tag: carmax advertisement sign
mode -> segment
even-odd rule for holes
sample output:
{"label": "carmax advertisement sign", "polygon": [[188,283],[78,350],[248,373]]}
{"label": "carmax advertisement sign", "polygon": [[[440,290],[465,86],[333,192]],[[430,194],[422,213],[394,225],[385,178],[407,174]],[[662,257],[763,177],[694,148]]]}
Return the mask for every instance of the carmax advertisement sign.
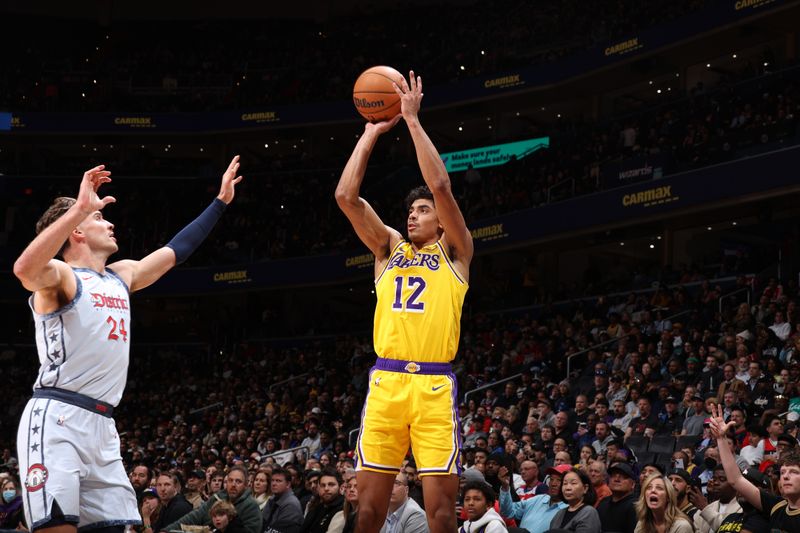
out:
{"label": "carmax advertisement sign", "polygon": [[526,140],[460,151],[440,154],[448,172],[466,171],[470,165],[474,168],[488,167],[501,165],[507,162],[513,157],[521,159],[540,149],[549,147],[549,137],[543,137]]}

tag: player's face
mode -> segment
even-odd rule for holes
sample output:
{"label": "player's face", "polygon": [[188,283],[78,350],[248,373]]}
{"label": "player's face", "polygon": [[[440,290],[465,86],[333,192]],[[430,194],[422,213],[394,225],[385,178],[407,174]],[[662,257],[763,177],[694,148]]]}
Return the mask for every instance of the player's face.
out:
{"label": "player's face", "polygon": [[104,219],[101,211],[95,211],[88,216],[77,226],[76,231],[79,231],[84,240],[91,250],[105,252],[109,254],[115,253],[118,249],[117,243],[114,234],[114,225],[110,222]]}
{"label": "player's face", "polygon": [[427,242],[437,239],[440,226],[433,201],[426,199],[418,199],[413,202],[409,210],[407,222],[408,236],[412,242]]}

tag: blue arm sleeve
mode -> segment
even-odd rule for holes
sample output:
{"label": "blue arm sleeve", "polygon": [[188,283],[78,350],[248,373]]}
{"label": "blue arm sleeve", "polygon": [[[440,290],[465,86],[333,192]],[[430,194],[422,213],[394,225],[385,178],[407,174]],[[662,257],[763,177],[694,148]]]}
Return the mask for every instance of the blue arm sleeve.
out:
{"label": "blue arm sleeve", "polygon": [[213,202],[193,221],[180,231],[173,238],[166,246],[174,250],[176,258],[176,264],[180,264],[186,261],[189,257],[207,237],[225,210],[226,204],[216,197]]}

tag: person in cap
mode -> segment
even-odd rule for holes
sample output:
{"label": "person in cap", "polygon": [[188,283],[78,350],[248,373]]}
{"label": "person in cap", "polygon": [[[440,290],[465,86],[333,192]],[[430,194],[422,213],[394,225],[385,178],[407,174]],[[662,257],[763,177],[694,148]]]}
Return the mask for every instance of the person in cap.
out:
{"label": "person in cap", "polygon": [[603,499],[598,506],[597,510],[603,531],[623,533],[633,533],[636,526],[636,517],[634,509],[636,498],[634,492],[636,481],[636,477],[630,465],[621,462],[612,464],[608,470],[609,476],[609,487],[611,491],[611,496]]}
{"label": "person in cap", "polygon": [[677,435],[681,432],[684,419],[680,414],[678,408],[678,400],[675,396],[669,395],[664,401],[664,410],[658,416],[659,423],[654,434],[659,435]]}
{"label": "person in cap", "polygon": [[[719,532],[738,532],[743,531],[756,533],[770,530],[769,520],[744,498],[744,496],[737,491],[737,500],[743,511],[728,515],[722,522],[717,530]],[[760,489],[769,490],[769,481],[767,477],[755,468],[749,468],[741,472],[743,477]]]}
{"label": "person in cap", "polygon": [[687,417],[683,424],[682,428],[681,435],[701,435],[703,432],[703,424],[709,415],[705,411],[705,401],[702,395],[696,392],[691,399],[693,415]]}
{"label": "person in cap", "polygon": [[679,510],[685,514],[691,521],[699,510],[694,506],[689,499],[689,493],[694,482],[689,472],[681,468],[675,468],[669,472],[668,478],[676,492],[676,499]]}
{"label": "person in cap", "polygon": [[717,465],[713,471],[713,479],[714,492],[718,499],[705,506],[700,512],[696,513],[693,519],[696,533],[715,533],[724,519],[730,514],[742,512],[742,509],[736,498],[737,491],[729,481],[726,473],[722,465]]}
{"label": "person in cap", "polygon": [[501,516],[515,519],[521,528],[526,529],[530,533],[543,533],[549,529],[552,518],[562,509],[566,509],[567,505],[562,499],[561,486],[564,474],[572,469],[570,465],[560,465],[560,466],[547,469],[548,481],[548,494],[535,496],[529,499],[513,503],[510,491],[510,484],[511,474],[507,468],[502,467],[499,472],[499,477],[501,482],[500,499]]}
{"label": "person in cap", "polygon": [[198,508],[204,501],[202,494],[206,479],[205,472],[202,470],[195,470],[190,472],[187,478],[186,486],[183,492],[184,496],[194,509]]}

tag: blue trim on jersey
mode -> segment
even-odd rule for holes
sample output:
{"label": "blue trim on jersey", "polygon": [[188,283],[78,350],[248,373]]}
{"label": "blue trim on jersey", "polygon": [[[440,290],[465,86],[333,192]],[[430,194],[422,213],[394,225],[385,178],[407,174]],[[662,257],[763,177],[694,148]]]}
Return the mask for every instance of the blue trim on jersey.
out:
{"label": "blue trim on jersey", "polygon": [[106,271],[119,281],[127,291],[128,295],[130,295],[130,290],[128,286],[122,278],[115,272],[111,269],[107,267],[106,266]]}
{"label": "blue trim on jersey", "polygon": [[[29,419],[26,442],[27,444],[26,456],[27,454],[27,462],[28,468],[32,464],[30,460],[30,431],[33,414],[36,404],[35,400],[31,406],[30,404]],[[27,490],[27,486],[23,485],[27,482],[27,473],[25,473],[25,479],[20,471],[21,485],[25,486],[25,492],[27,499],[27,505],[25,511],[28,513],[27,520],[29,524],[32,520],[32,509],[30,500],[31,498],[31,492]],[[31,531],[35,528],[35,524],[31,527]]]}
{"label": "blue trim on jersey", "polygon": [[45,314],[40,314],[36,312],[33,303],[33,294],[29,299],[29,304],[34,314],[42,319],[47,320],[61,315],[73,308],[82,295],[83,291],[82,283],[78,275],[74,271],[78,269],[72,269],[76,280],[76,294],[70,302],[53,312]]}
{"label": "blue trim on jersey", "polygon": [[52,386],[57,386],[60,377],[60,369],[63,364],[66,363],[67,358],[66,347],[64,337],[64,330],[63,315],[58,317],[60,325],[60,335],[62,346],[62,362],[58,365],[57,370],[56,379]]}
{"label": "blue trim on jersey", "polygon": [[[44,445],[45,441],[44,438],[44,434],[46,422],[46,418],[49,407],[51,400],[48,399],[46,404],[42,415],[42,419],[40,431],[40,452],[41,464],[45,465]],[[45,482],[42,487],[42,493],[44,509],[47,509],[46,484]]]}
{"label": "blue trim on jersey", "polygon": [[87,531],[104,527],[108,527],[124,525],[141,525],[143,521],[136,519],[118,519],[114,520],[110,520],[98,522],[79,527],[77,531]]}
{"label": "blue trim on jersey", "polygon": [[[31,532],[41,528],[46,525],[53,520],[52,514],[48,514],[45,518],[37,521],[31,526]],[[63,522],[76,525],[76,527],[79,522],[79,517],[74,515],[64,515]]]}

